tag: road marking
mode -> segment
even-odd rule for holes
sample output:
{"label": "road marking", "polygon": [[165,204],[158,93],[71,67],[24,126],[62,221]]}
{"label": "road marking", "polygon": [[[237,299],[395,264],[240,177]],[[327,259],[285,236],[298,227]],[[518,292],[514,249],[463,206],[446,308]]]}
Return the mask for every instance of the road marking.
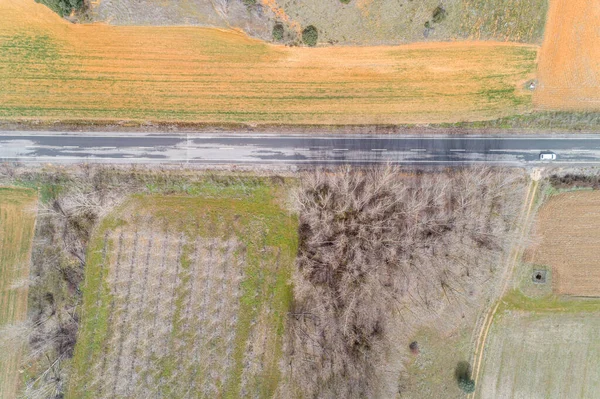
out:
{"label": "road marking", "polygon": [[382,152],[384,152],[388,150],[386,149],[371,149],[371,151]]}
{"label": "road marking", "polygon": [[463,149],[451,149],[448,151],[453,152],[464,152],[467,150]]}
{"label": "road marking", "polygon": [[424,149],[410,149],[411,152],[425,152],[428,150]]}
{"label": "road marking", "polygon": [[350,151],[348,149],[344,148],[342,149],[333,149],[333,151]]}
{"label": "road marking", "polygon": [[490,149],[487,151],[492,152],[527,152],[538,153],[543,152],[542,150],[530,149]]}

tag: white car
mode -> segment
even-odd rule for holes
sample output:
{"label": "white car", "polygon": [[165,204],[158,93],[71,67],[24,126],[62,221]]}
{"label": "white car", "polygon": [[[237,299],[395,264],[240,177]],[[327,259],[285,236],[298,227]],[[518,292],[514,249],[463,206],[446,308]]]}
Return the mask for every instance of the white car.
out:
{"label": "white car", "polygon": [[543,161],[549,161],[556,160],[556,154],[552,152],[544,152],[540,153],[539,159]]}

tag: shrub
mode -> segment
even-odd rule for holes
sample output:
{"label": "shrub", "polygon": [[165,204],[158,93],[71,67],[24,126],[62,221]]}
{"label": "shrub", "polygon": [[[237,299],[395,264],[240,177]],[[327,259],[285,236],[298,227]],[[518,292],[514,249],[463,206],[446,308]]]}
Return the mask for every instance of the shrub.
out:
{"label": "shrub", "polygon": [[340,0],[341,3],[345,4],[349,4],[351,0]]}
{"label": "shrub", "polygon": [[434,10],[432,14],[432,19],[434,23],[439,23],[443,21],[446,18],[447,14],[446,10],[441,6],[437,6]]}
{"label": "shrub", "polygon": [[549,180],[552,186],[558,189],[569,189],[577,187],[584,188],[600,189],[600,176],[587,175],[569,174],[563,175],[552,175]]}
{"label": "shrub", "polygon": [[274,41],[278,41],[279,42],[283,40],[284,36],[284,29],[283,25],[278,23],[274,25],[272,33],[273,39]]}
{"label": "shrub", "polygon": [[83,9],[84,5],[84,0],[37,0],[35,1],[45,5],[60,15],[61,17],[67,15],[71,14],[72,11],[78,11]]}
{"label": "shrub", "polygon": [[466,393],[473,393],[475,390],[475,384],[474,380],[470,379],[462,379],[458,381],[458,382],[459,387]]}
{"label": "shrub", "polygon": [[312,25],[309,26],[303,30],[302,35],[302,40],[305,45],[313,47],[316,46],[318,39],[318,32],[316,27]]}

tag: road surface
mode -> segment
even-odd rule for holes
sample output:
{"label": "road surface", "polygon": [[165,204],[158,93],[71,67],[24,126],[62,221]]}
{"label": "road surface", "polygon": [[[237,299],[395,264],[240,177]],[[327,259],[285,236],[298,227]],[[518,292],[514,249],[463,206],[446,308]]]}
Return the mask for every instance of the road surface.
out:
{"label": "road surface", "polygon": [[427,136],[387,136],[346,135],[336,136],[245,134],[216,133],[212,134],[165,134],[74,132],[0,132],[0,162],[72,163],[128,163],[249,164],[287,164],[302,165],[395,163],[400,164],[445,165],[491,164],[521,166],[546,164],[538,159],[541,151],[551,151],[557,154],[557,159],[551,164],[600,164],[600,136],[588,135],[552,136],[447,136],[443,135]]}

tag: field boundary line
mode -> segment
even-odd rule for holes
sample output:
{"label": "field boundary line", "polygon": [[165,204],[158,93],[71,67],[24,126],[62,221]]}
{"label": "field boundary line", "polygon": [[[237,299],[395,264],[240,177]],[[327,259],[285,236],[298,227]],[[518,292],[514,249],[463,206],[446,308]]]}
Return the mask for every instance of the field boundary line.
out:
{"label": "field boundary line", "polygon": [[523,208],[520,219],[522,222],[520,226],[520,234],[517,242],[512,245],[509,253],[507,273],[504,280],[504,283],[495,304],[487,313],[477,339],[475,348],[476,348],[473,359],[473,370],[472,377],[475,383],[475,391],[467,397],[474,399],[478,390],[478,381],[487,337],[495,315],[512,279],[513,272],[519,259],[519,255],[523,252],[522,244],[526,234],[529,231],[530,219],[535,202],[538,185],[538,179],[532,178],[529,185],[524,207]]}

